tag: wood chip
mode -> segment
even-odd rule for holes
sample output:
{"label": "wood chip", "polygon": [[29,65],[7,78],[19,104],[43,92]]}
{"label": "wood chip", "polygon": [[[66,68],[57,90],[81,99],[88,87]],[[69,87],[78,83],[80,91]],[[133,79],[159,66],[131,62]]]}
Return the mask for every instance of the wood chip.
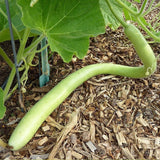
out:
{"label": "wood chip", "polygon": [[4,148],[7,146],[7,142],[6,144],[0,137],[0,146]]}
{"label": "wood chip", "polygon": [[83,156],[77,152],[73,151],[72,152],[72,156],[76,158],[77,159],[82,159]]}
{"label": "wood chip", "polygon": [[77,144],[77,135],[75,134],[71,134],[70,139],[71,137],[71,143],[73,144]]}
{"label": "wood chip", "polygon": [[95,146],[91,141],[88,141],[86,144],[90,150],[94,153],[97,148]]}
{"label": "wood chip", "polygon": [[77,123],[78,119],[78,115],[80,110],[78,109],[74,112],[73,112],[71,116],[68,124],[64,127],[59,136],[57,139],[57,143],[56,144],[53,148],[49,156],[49,160],[55,159],[54,158],[57,153],[60,146],[66,137],[67,135]]}
{"label": "wood chip", "polygon": [[72,153],[70,150],[68,152],[67,150],[66,157],[65,159],[68,160],[72,160]]}
{"label": "wood chip", "polygon": [[122,151],[125,156],[129,159],[135,160],[135,159],[131,153],[130,152],[128,148],[122,148]]}
{"label": "wood chip", "polygon": [[38,144],[39,145],[41,146],[49,140],[47,139],[49,138],[45,137],[39,141]]}
{"label": "wood chip", "polygon": [[127,143],[126,140],[122,132],[121,131],[117,133],[116,132],[116,136],[118,143],[119,146],[122,147],[125,145],[126,147]]}
{"label": "wood chip", "polygon": [[155,140],[155,146],[160,147],[160,137],[156,137]]}
{"label": "wood chip", "polygon": [[146,137],[137,137],[138,147],[140,148],[149,149],[153,149],[154,147],[154,140],[150,138]]}
{"label": "wood chip", "polygon": [[51,129],[50,128],[47,124],[46,126],[42,127],[42,130],[45,132]]}
{"label": "wood chip", "polygon": [[64,128],[64,126],[63,126],[58,123],[50,116],[48,116],[46,120],[48,123],[50,125],[54,127],[55,127],[60,130]]}
{"label": "wood chip", "polygon": [[119,111],[120,110],[116,111],[116,113],[119,118],[123,116],[121,112]]}
{"label": "wood chip", "polygon": [[136,119],[140,124],[146,127],[146,126],[150,126],[149,125],[143,118],[143,115],[141,113]]}
{"label": "wood chip", "polygon": [[47,159],[49,154],[45,154],[41,155],[37,154],[32,154],[30,157],[30,159],[31,159],[35,160],[34,159],[38,160],[38,158],[41,158],[43,160],[43,159]]}
{"label": "wood chip", "polygon": [[95,125],[94,121],[91,121],[90,124],[90,130],[91,140],[94,144],[95,140]]}
{"label": "wood chip", "polygon": [[160,158],[160,149],[156,149],[155,152],[155,156],[157,160],[159,160]]}
{"label": "wood chip", "polygon": [[15,119],[6,124],[8,126],[12,125],[19,121],[20,119],[21,118],[16,118],[18,119]]}
{"label": "wood chip", "polygon": [[102,135],[102,138],[107,141],[109,139],[107,135]]}
{"label": "wood chip", "polygon": [[48,92],[47,93],[50,91],[51,87],[49,86],[43,86],[45,87],[38,88],[34,88],[30,91],[35,92],[44,93]]}
{"label": "wood chip", "polygon": [[75,148],[74,150],[83,155],[87,157],[89,158],[87,159],[91,159],[91,155],[87,152],[83,150],[80,148]]}
{"label": "wood chip", "polygon": [[27,101],[32,100],[35,98],[36,94],[34,92],[34,94],[26,96],[25,99],[25,100],[29,100]]}
{"label": "wood chip", "polygon": [[43,96],[38,96],[34,98],[35,101],[39,101],[42,97]]}
{"label": "wood chip", "polygon": [[85,142],[90,140],[91,138],[91,133],[88,131],[84,132],[82,134],[82,140]]}

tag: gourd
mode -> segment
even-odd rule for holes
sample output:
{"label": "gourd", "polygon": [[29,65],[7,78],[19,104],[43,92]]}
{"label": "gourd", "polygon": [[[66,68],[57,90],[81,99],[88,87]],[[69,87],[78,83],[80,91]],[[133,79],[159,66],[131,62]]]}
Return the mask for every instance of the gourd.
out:
{"label": "gourd", "polygon": [[[156,67],[156,59],[154,53],[152,49],[145,39],[144,37],[138,29],[132,24],[128,24],[124,31],[126,35],[134,46],[137,53],[139,57],[142,61],[146,70],[146,75],[150,75],[155,71]],[[151,73],[148,73],[149,72]]]}
{"label": "gourd", "polygon": [[9,139],[9,145],[13,147],[12,148],[13,150],[17,150],[21,148],[29,142],[29,141],[34,135],[38,129],[44,121],[68,96],[79,86],[90,78],[97,75],[102,74],[112,74],[117,75],[134,78],[141,78],[146,77],[150,75],[155,71],[156,67],[156,59],[152,50],[141,33],[134,25],[128,23],[127,27],[125,27],[124,31],[127,36],[133,44],[137,53],[144,64],[143,66],[135,67],[133,67],[121,65],[109,63],[95,64],[87,66],[71,74],[64,79],[49,92],[38,102],[32,107],[19,123]]}

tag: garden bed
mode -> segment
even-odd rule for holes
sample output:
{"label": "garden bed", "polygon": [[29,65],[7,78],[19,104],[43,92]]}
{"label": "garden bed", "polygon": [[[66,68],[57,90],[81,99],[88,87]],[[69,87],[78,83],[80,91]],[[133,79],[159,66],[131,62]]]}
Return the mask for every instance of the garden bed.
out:
{"label": "garden bed", "polygon": [[[159,59],[157,71],[151,77],[142,79],[134,79],[110,75],[101,75],[91,78],[73,92],[47,119],[29,143],[22,149],[18,151],[12,151],[9,149],[0,148],[0,159],[22,159],[26,158],[35,159],[39,157],[41,159],[47,159],[50,154],[57,159],[143,159],[160,159],[160,74]],[[24,100],[24,105],[28,110],[52,88],[60,81],[69,74],[81,68],[90,64],[109,62],[131,66],[139,66],[141,62],[135,52],[131,44],[124,34],[121,28],[115,31],[106,28],[106,33],[95,38],[91,38],[88,53],[81,61],[75,56],[69,64],[63,62],[59,55],[54,53],[52,58],[49,59],[51,69],[50,82],[44,87],[40,88],[38,79],[39,75],[38,67],[30,67],[29,78],[26,87],[27,92],[23,94]],[[10,99],[6,102],[7,112],[5,117],[0,122],[1,131],[0,138],[7,142],[12,132],[19,121],[24,115],[20,108],[18,100],[18,92],[15,92]],[[151,44],[156,56],[160,54],[160,44]],[[0,75],[3,80],[7,78],[3,73],[7,73],[8,69],[5,69],[1,75]],[[7,68],[1,59],[0,63],[3,68]],[[38,59],[36,56],[34,60],[36,63]]]}

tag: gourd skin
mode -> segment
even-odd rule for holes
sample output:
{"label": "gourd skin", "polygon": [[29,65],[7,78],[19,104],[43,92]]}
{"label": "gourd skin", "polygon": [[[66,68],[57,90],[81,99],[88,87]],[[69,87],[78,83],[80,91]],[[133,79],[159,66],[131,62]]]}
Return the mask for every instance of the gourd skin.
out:
{"label": "gourd skin", "polygon": [[[9,140],[9,146],[13,146],[13,150],[18,150],[28,143],[29,141],[34,135],[45,119],[52,113],[54,109],[58,107],[70,94],[73,91],[84,82],[90,78],[97,75],[102,74],[112,74],[117,75],[134,78],[143,78],[148,76],[154,72],[156,67],[156,58],[155,58],[152,50],[143,37],[140,32],[137,32],[134,25],[134,27],[129,25],[125,30],[126,34],[133,44],[139,56],[145,64],[143,66],[137,67],[132,67],[109,63],[95,64],[87,66],[71,74],[64,79],[49,92],[38,102],[35,104],[23,118],[17,126],[15,130],[13,132]],[[147,73],[149,67],[152,68],[150,72],[146,74],[146,71]],[[134,32],[136,32],[136,36],[135,37]],[[139,39],[141,39],[141,41],[139,44]],[[142,57],[145,55],[146,58]]]}
{"label": "gourd skin", "polygon": [[126,35],[134,46],[136,51],[138,55],[142,61],[144,65],[145,68],[146,66],[146,70],[150,71],[150,76],[156,69],[156,56],[155,58],[154,53],[152,49],[145,39],[143,35],[141,33],[133,24],[129,24],[125,29],[124,31]]}
{"label": "gourd skin", "polygon": [[[21,148],[28,143],[28,142],[33,136],[36,132],[42,123],[53,111],[56,108],[65,100],[65,98],[69,96],[72,91],[73,91],[84,82],[90,78],[96,75],[101,74],[113,74],[125,76],[129,75],[131,77],[135,78],[142,77],[144,76],[143,71],[143,67],[128,67],[114,64],[110,63],[105,63],[107,64],[98,64],[90,65],[79,70],[73,73],[64,79],[49,92],[38,102],[33,106],[23,118],[18,125],[12,134],[9,140],[9,145],[13,147],[13,150],[17,150]],[[142,71],[141,73],[138,71]],[[136,74],[139,73],[141,74]]]}

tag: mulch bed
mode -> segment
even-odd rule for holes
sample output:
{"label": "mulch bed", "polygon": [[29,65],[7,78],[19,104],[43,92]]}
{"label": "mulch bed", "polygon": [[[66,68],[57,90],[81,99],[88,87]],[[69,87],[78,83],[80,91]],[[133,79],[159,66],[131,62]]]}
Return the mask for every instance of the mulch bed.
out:
{"label": "mulch bed", "polygon": [[[25,147],[18,151],[11,151],[10,149],[0,147],[0,158],[8,160],[15,159],[46,159],[49,157],[53,159],[126,159],[160,159],[160,65],[159,67],[160,59],[158,59],[158,64],[157,71],[151,77],[142,79],[134,79],[112,75],[100,75],[92,78],[85,82],[72,93],[46,120],[32,139]],[[106,27],[106,33],[95,38],[91,38],[88,53],[82,60],[74,57],[69,64],[63,62],[59,55],[54,52],[53,59],[50,59],[51,72],[50,81],[45,87],[39,88],[38,79],[38,67],[31,67],[29,74],[29,78],[26,87],[27,92],[23,94],[25,106],[28,110],[52,88],[69,74],[81,68],[90,64],[101,63],[107,63],[109,62],[131,66],[140,66],[141,62],[136,54],[132,45],[124,34],[122,28],[112,31]],[[11,98],[6,102],[7,110],[5,118],[0,121],[1,132],[0,139],[7,143],[8,140],[13,130],[24,114],[20,109],[18,101],[18,94],[16,91]],[[151,44],[156,56],[160,55],[160,44]]]}

